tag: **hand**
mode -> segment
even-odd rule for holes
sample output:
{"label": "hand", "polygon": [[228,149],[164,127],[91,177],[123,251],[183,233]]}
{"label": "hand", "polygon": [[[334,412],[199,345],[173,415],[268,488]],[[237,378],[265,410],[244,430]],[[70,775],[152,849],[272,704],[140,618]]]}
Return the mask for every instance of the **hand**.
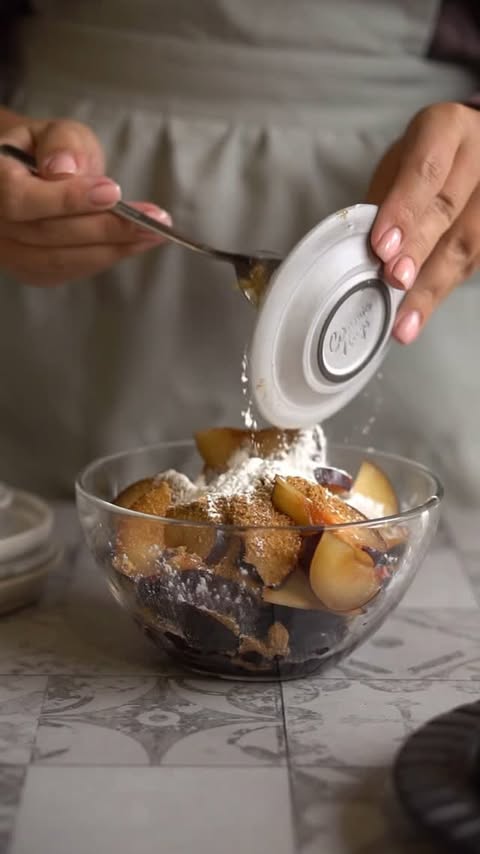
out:
{"label": "hand", "polygon": [[371,235],[372,248],[384,263],[385,277],[390,284],[409,291],[398,311],[393,333],[400,342],[408,344],[414,340],[434,310],[447,295],[480,267],[480,111],[454,103],[441,103],[422,110],[411,122],[402,138],[395,143],[382,159],[374,175],[368,194],[368,201],[381,205]]}
{"label": "hand", "polygon": [[[0,268],[11,273],[16,280],[26,284],[44,286],[57,285],[100,272],[121,259],[140,253],[161,243],[162,238],[108,212],[120,198],[121,192],[117,184],[104,176],[104,159],[99,141],[88,127],[72,121],[27,121],[10,128],[0,136],[0,142],[13,144],[34,155],[42,177],[32,176],[23,165],[9,158],[0,156]],[[169,215],[149,203],[136,203],[135,207],[169,224]]]}

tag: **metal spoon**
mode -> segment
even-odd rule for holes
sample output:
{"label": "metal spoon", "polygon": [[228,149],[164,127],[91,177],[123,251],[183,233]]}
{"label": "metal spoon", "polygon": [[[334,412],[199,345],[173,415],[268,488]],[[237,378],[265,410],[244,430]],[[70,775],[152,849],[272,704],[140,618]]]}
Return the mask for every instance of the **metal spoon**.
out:
{"label": "metal spoon", "polygon": [[[189,249],[232,264],[235,270],[238,286],[250,303],[257,307],[266,286],[271,276],[280,264],[282,259],[268,254],[248,255],[221,250],[191,239],[184,236],[171,227],[163,224],[125,203],[120,201],[110,211],[145,228],[161,234],[167,239]],[[0,144],[0,154],[10,157],[20,162],[28,168],[32,174],[39,175],[34,158],[23,150],[9,144]]]}

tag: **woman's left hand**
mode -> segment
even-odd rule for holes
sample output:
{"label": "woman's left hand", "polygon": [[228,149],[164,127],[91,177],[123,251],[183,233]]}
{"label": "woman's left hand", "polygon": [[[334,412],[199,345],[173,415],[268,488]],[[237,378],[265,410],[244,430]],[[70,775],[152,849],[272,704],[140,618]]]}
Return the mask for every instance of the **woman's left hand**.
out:
{"label": "woman's left hand", "polygon": [[372,248],[384,263],[385,278],[391,285],[409,291],[398,310],[393,335],[404,344],[411,343],[425,325],[432,312],[451,291],[480,268],[480,111],[454,103],[440,103],[422,110],[410,123],[403,137],[388,150],[376,169],[368,194],[368,201],[380,205],[371,236]]}

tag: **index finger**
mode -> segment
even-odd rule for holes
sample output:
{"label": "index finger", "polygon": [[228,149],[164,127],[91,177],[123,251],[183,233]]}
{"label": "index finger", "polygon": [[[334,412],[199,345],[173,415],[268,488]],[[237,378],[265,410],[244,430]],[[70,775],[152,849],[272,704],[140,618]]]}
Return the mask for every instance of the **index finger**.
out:
{"label": "index finger", "polygon": [[422,216],[435,197],[439,195],[450,172],[462,139],[458,122],[440,120],[440,115],[433,111],[420,114],[410,126],[404,138],[403,150],[395,180],[381,205],[372,230],[371,239],[372,246],[375,251],[379,250],[382,239],[393,227],[400,230],[401,239],[414,231]]}
{"label": "index finger", "polygon": [[110,208],[121,198],[121,191],[117,184],[106,177],[74,176],[61,181],[49,181],[33,175],[21,164],[14,161],[7,157],[0,156],[0,217],[8,222],[31,222],[36,220],[49,219],[74,214],[82,214]]}

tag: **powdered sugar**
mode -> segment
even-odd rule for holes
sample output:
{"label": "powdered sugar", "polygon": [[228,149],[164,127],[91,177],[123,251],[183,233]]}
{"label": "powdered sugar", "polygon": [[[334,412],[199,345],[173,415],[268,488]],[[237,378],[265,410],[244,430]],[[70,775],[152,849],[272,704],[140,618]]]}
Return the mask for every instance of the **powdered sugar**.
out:
{"label": "powdered sugar", "polygon": [[185,503],[194,499],[197,489],[194,483],[185,475],[173,469],[157,474],[154,480],[154,484],[161,482],[167,482],[170,488],[172,495],[172,503],[175,504]]}
{"label": "powdered sugar", "polygon": [[385,508],[383,504],[375,501],[369,497],[358,493],[352,493],[346,500],[346,502],[368,518],[372,520],[382,518],[385,516]]}
{"label": "powdered sugar", "polygon": [[214,499],[221,496],[227,497],[235,495],[250,495],[263,484],[271,485],[277,475],[285,477],[298,476],[315,481],[314,470],[325,461],[325,437],[323,431],[319,426],[309,430],[302,430],[289,447],[282,448],[266,459],[253,455],[248,445],[237,450],[230,459],[228,470],[218,475],[207,484],[199,484],[197,495],[208,495]]}
{"label": "powdered sugar", "polygon": [[253,413],[253,402],[250,394],[248,374],[248,356],[245,350],[242,360],[241,384],[242,392],[245,403],[245,408],[240,412],[243,419],[246,429],[254,430],[258,429],[258,425]]}
{"label": "powdered sugar", "polygon": [[251,443],[247,439],[245,445],[236,450],[229,461],[227,470],[209,477],[207,481],[202,473],[194,483],[185,475],[174,470],[168,470],[156,475],[155,482],[166,481],[172,492],[172,505],[187,503],[203,498],[207,499],[213,520],[218,513],[217,499],[230,497],[252,495],[261,485],[272,486],[276,476],[296,476],[315,481],[315,469],[325,463],[326,442],[324,433],[320,425],[311,429],[299,431],[295,439],[266,458],[253,454]]}

